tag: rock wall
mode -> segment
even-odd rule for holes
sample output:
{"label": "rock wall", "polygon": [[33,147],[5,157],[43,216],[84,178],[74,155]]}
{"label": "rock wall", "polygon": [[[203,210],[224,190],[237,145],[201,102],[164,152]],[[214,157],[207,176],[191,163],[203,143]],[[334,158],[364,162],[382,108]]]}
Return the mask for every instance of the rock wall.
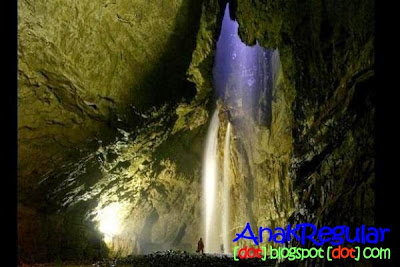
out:
{"label": "rock wall", "polygon": [[[159,3],[146,1],[102,1],[36,2],[19,1],[19,177],[18,242],[20,259],[33,262],[63,260],[97,259],[109,254],[122,255],[168,249],[193,250],[201,233],[201,211],[200,198],[201,162],[209,115],[215,107],[212,77],[215,46],[220,29],[225,1],[171,1]],[[249,45],[259,44],[270,49],[278,48],[280,61],[272,92],[269,123],[265,124],[252,120],[237,124],[234,114],[240,112],[222,98],[218,103],[220,107],[219,155],[221,163],[227,121],[232,122],[231,156],[232,176],[232,235],[241,229],[248,221],[257,226],[284,226],[287,221],[334,225],[343,224],[354,225],[373,222],[374,142],[374,92],[370,85],[373,74],[373,36],[372,1],[362,1],[267,1],[230,1],[232,16],[238,20],[240,37]],[[98,231],[109,209],[119,222],[118,232],[106,236]]]}
{"label": "rock wall", "polygon": [[167,102],[172,102],[194,97],[195,87],[183,78],[190,63],[201,11],[201,1],[172,1],[159,3],[144,1],[52,1],[54,2],[24,0],[18,3],[18,39],[19,89],[18,93],[19,147],[19,177],[29,176],[29,180],[37,182],[36,178],[54,168],[77,152],[76,147],[85,145],[90,138],[106,139],[113,136],[115,127],[135,128],[140,118],[136,113]]}
{"label": "rock wall", "polygon": [[292,107],[293,121],[292,127],[293,147],[290,176],[294,184],[294,189],[299,198],[290,222],[312,222],[318,226],[329,225],[344,225],[355,226],[374,223],[374,124],[375,112],[373,80],[374,76],[374,30],[373,1],[267,1],[237,1],[235,15],[240,24],[239,34],[249,44],[254,44],[257,39],[264,47],[279,48],[283,71],[289,82],[294,86],[295,96]]}
{"label": "rock wall", "polygon": [[[270,114],[264,114],[266,103],[256,102],[249,111],[242,107],[249,99],[242,95],[234,88],[225,88],[229,91],[220,101],[221,108],[220,117],[221,122],[219,140],[220,162],[223,162],[223,142],[228,121],[232,124],[232,133],[230,146],[231,184],[231,227],[230,236],[234,238],[236,233],[240,233],[248,221],[254,227],[262,226],[275,227],[285,225],[293,212],[297,198],[293,191],[292,181],[290,177],[290,164],[293,148],[292,132],[293,114],[291,108],[294,97],[293,87],[287,80],[279,63],[279,52],[266,52],[273,56],[268,61],[260,64],[266,64],[267,66],[258,66],[258,72],[264,72],[264,79],[271,79],[270,86],[263,84],[261,90],[271,90],[271,100]],[[259,116],[253,116],[261,113],[272,120],[271,121],[259,120]],[[239,73],[232,72],[231,78],[239,77]],[[250,245],[241,240],[238,245]]]}
{"label": "rock wall", "polygon": [[[190,103],[196,92],[195,85],[186,79],[186,73],[191,63],[201,16],[202,1],[169,1],[165,2],[133,1],[26,1],[18,1],[18,83],[18,125],[19,129],[18,142],[18,201],[19,257],[25,261],[79,260],[85,258],[101,257],[107,250],[102,242],[96,226],[88,221],[87,212],[96,208],[96,201],[92,201],[106,185],[101,182],[109,170],[121,172],[131,164],[133,168],[143,168],[141,163],[150,156],[143,149],[147,146],[154,148],[160,144],[154,142],[155,138],[166,133],[169,127],[173,127],[174,121],[162,120],[162,130],[150,134],[151,128],[146,128],[149,120],[161,112],[166,117],[175,116],[176,103]],[[139,158],[119,152],[117,142],[125,137],[124,132],[132,135],[147,136],[146,143],[134,153],[140,153]],[[115,181],[111,178],[109,187],[116,190]],[[103,151],[106,146],[117,151],[107,153]],[[138,134],[137,129],[148,130],[146,134]],[[146,179],[141,176],[128,176],[134,179]],[[130,152],[135,151],[135,146],[131,144]],[[64,200],[79,204],[71,205]],[[136,199],[134,193],[131,198]]]}

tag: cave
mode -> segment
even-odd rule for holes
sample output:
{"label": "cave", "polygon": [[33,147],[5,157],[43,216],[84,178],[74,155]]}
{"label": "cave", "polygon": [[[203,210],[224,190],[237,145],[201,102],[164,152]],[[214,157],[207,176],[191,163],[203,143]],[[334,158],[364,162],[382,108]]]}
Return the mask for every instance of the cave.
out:
{"label": "cave", "polygon": [[[346,225],[351,228],[376,225],[376,115],[374,2],[370,0],[333,1],[329,0],[309,1],[291,0],[265,1],[210,0],[130,1],[125,0],[67,1],[18,0],[18,258],[19,266],[76,264],[106,266],[112,259],[114,266],[221,266],[236,265],[232,258],[235,246],[251,246],[246,239],[232,242],[248,223],[255,229],[262,226],[270,229],[309,222],[317,227]],[[320,258],[297,261],[279,260],[279,266],[374,266],[378,262],[366,259],[330,262]],[[200,236],[204,242],[204,255],[196,253]],[[311,243],[301,244],[294,241],[283,246],[312,247]],[[257,263],[276,267],[275,261]]]}

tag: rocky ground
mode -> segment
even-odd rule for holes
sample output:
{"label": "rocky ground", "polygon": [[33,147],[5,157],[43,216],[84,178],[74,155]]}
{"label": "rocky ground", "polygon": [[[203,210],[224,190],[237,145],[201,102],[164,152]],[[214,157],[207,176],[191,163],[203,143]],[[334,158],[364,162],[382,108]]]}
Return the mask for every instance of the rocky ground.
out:
{"label": "rocky ground", "polygon": [[133,264],[130,266],[273,266],[273,262],[264,262],[260,260],[250,259],[243,260],[239,261],[234,261],[234,257],[220,254],[204,254],[206,255],[199,254],[189,253],[185,251],[166,251],[164,252],[156,252],[151,254],[145,255],[135,256],[131,258],[121,261],[121,263],[126,264]]}
{"label": "rocky ground", "polygon": [[[236,261],[230,256],[219,254],[203,254],[191,253],[184,251],[174,251],[166,250],[168,251],[157,252],[151,253],[153,254],[131,256],[123,259],[107,260],[90,264],[55,264],[33,265],[37,267],[40,266],[44,267],[57,266],[79,266],[84,267],[88,266],[103,267],[120,266],[118,267],[139,266],[215,266],[274,266],[274,262],[269,261],[265,262],[261,261],[262,260],[250,259]],[[21,266],[27,267],[27,265],[21,265]]]}

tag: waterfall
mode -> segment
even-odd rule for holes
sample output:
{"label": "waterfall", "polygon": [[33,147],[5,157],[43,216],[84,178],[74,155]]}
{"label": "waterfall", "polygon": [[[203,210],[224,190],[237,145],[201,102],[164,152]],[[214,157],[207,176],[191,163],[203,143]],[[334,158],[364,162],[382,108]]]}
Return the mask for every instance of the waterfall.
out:
{"label": "waterfall", "polygon": [[218,216],[218,164],[217,150],[218,146],[218,132],[219,126],[218,109],[216,109],[212,117],[208,130],[203,161],[203,171],[202,175],[203,191],[203,210],[204,214],[203,216],[204,220],[205,234],[204,242],[205,248],[205,252],[212,253],[220,251],[219,230],[217,226]]}
{"label": "waterfall", "polygon": [[[242,42],[238,34],[239,25],[237,21],[231,19],[229,11],[229,2],[225,8],[224,16],[222,22],[220,35],[217,42],[213,72],[213,81],[216,98],[220,99],[225,109],[229,111],[230,116],[236,120],[237,132],[244,136],[251,134],[254,130],[254,124],[260,124],[266,126],[270,126],[272,119],[272,95],[273,81],[279,76],[277,71],[271,73],[271,68],[279,70],[279,53],[262,48],[257,42],[254,46],[248,46]],[[231,184],[230,177],[230,146],[231,124],[228,123],[225,135],[223,166],[221,177],[218,173],[218,131],[219,127],[218,110],[215,110],[212,116],[207,135],[203,161],[202,183],[203,189],[202,200],[203,205],[202,209],[205,252],[212,253],[221,252],[221,244],[225,253],[231,253],[232,239],[230,232],[231,226],[230,193]],[[253,178],[249,177],[249,192],[247,197],[254,196]],[[249,207],[249,218],[253,218],[252,211]],[[253,149],[250,143],[247,151]]]}
{"label": "waterfall", "polygon": [[230,173],[230,144],[231,124],[228,122],[227,128],[225,136],[224,150],[223,181],[222,207],[222,235],[223,241],[224,253],[230,253],[231,249],[231,240],[229,230],[230,232],[230,181],[229,177]]}

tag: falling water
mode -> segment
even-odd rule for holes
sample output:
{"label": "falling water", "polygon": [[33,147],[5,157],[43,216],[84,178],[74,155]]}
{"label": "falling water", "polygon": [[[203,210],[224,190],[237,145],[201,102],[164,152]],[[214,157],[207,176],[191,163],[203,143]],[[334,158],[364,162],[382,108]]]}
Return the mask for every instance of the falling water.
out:
{"label": "falling water", "polygon": [[[213,72],[213,82],[216,96],[221,102],[229,114],[229,118],[235,120],[236,124],[240,126],[237,131],[241,131],[241,135],[245,136],[251,134],[255,123],[262,125],[269,126],[271,122],[272,90],[273,80],[276,75],[270,70],[279,67],[279,54],[263,48],[257,44],[249,46],[242,42],[238,34],[239,23],[230,17],[229,4],[227,4],[225,10],[220,33],[217,43]],[[228,123],[225,137],[223,167],[223,176],[218,176],[218,130],[219,126],[218,109],[213,114],[209,127],[204,154],[202,179],[203,193],[203,219],[205,251],[209,253],[221,252],[221,243],[225,253],[230,253],[232,244],[230,211],[230,144],[231,124]],[[250,185],[248,197],[253,195],[254,188]],[[252,185],[252,179],[248,183]],[[249,146],[248,151],[253,148]]]}
{"label": "falling water", "polygon": [[223,177],[223,183],[222,206],[222,237],[223,241],[224,253],[230,253],[230,246],[231,246],[229,230],[230,228],[230,182],[229,178],[230,172],[230,144],[231,124],[228,122],[225,138],[224,149],[224,154]]}
{"label": "falling water", "polygon": [[219,239],[217,223],[218,219],[218,178],[218,160],[217,155],[219,122],[218,113],[218,109],[216,109],[213,115],[209,126],[203,162],[203,171],[202,175],[203,189],[203,206],[204,215],[205,237],[204,242],[205,248],[205,252],[219,252]]}

